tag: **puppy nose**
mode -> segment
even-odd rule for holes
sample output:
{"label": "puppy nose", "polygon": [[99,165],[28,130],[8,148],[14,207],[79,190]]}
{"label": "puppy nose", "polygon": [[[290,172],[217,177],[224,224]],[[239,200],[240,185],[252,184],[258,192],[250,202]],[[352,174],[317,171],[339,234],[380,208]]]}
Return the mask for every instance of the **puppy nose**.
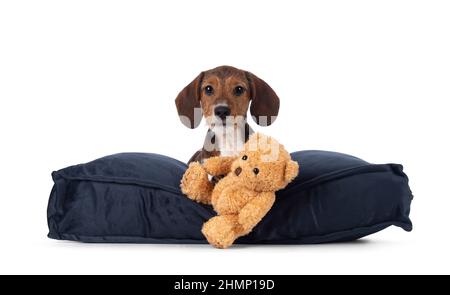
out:
{"label": "puppy nose", "polygon": [[225,106],[216,106],[214,110],[215,115],[222,119],[222,120],[226,119],[226,117],[230,115],[231,112],[229,107]]}
{"label": "puppy nose", "polygon": [[235,169],[235,172],[236,176],[239,176],[242,171],[242,168],[239,167]]}

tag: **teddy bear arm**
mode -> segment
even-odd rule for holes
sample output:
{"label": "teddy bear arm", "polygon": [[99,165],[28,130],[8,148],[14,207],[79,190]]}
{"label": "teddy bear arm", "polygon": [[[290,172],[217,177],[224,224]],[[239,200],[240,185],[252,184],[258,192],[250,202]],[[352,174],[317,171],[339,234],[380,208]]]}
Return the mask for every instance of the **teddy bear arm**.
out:
{"label": "teddy bear arm", "polygon": [[274,203],[275,199],[275,192],[264,192],[259,195],[253,199],[242,208],[240,212],[238,217],[238,221],[241,225],[245,232],[248,233],[256,226],[267,213],[270,209]]}
{"label": "teddy bear arm", "polygon": [[232,163],[237,158],[235,157],[228,157],[216,156],[214,157],[209,158],[204,162],[203,166],[207,173],[213,176],[221,176],[226,175],[230,172]]}
{"label": "teddy bear arm", "polygon": [[180,187],[183,193],[189,198],[200,203],[207,204],[211,204],[211,197],[213,188],[213,184],[209,181],[207,173],[200,163],[196,162],[192,162],[189,166],[182,178]]}

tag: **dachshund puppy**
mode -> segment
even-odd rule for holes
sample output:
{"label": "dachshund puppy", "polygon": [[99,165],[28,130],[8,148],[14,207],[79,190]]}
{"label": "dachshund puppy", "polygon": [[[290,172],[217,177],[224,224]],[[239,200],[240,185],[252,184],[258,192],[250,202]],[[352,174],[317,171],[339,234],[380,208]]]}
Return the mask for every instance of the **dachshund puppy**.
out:
{"label": "dachshund puppy", "polygon": [[267,126],[273,123],[278,114],[280,102],[274,90],[264,81],[252,73],[229,66],[221,66],[210,70],[202,72],[179,93],[175,101],[179,117],[182,123],[189,128],[197,128],[204,116],[209,128],[202,148],[192,156],[188,163],[196,161],[203,163],[204,160],[213,156],[237,156],[253,131],[247,123],[247,113],[249,108],[253,119],[259,126]]}

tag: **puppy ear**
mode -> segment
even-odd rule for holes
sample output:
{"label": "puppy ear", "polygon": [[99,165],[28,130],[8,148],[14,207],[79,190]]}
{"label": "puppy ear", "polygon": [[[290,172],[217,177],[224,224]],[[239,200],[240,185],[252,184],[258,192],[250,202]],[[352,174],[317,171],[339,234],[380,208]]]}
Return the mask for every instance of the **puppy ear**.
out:
{"label": "puppy ear", "polygon": [[297,162],[290,160],[286,163],[284,179],[287,183],[291,182],[295,177],[297,177],[299,170],[299,166]]}
{"label": "puppy ear", "polygon": [[187,127],[192,129],[197,127],[200,123],[202,119],[202,112],[200,102],[200,88],[204,73],[202,72],[189,84],[179,93],[175,101],[179,117],[182,123]]}
{"label": "puppy ear", "polygon": [[274,90],[264,81],[253,74],[249,72],[246,72],[246,76],[250,86],[251,98],[252,102],[250,108],[250,112],[254,121],[261,126],[268,126],[272,124],[275,120],[279,110],[280,101]]}

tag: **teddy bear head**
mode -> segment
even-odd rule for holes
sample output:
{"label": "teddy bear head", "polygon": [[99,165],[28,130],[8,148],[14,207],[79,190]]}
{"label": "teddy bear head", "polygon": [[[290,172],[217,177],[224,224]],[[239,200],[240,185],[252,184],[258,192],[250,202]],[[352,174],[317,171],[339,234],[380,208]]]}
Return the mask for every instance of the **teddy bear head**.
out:
{"label": "teddy bear head", "polygon": [[284,146],[278,143],[275,139],[259,133],[255,133],[248,140],[237,158],[232,164],[230,173],[237,182],[251,190],[262,192],[275,191],[282,189],[298,175],[299,166],[297,162],[291,160],[290,154],[285,150]]}

